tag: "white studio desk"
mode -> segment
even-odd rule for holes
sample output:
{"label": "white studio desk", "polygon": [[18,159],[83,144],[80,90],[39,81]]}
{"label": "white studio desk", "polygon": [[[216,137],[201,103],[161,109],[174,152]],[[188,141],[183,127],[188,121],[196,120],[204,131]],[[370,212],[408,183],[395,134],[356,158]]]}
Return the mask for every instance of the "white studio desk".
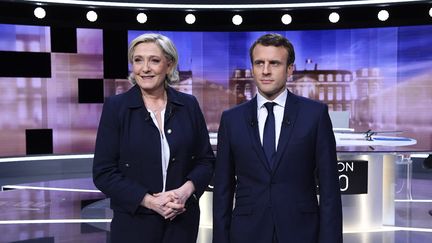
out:
{"label": "white studio desk", "polygon": [[[342,194],[343,216],[343,220],[344,232],[370,230],[377,229],[385,225],[395,225],[395,207],[394,203],[395,195],[395,178],[396,164],[401,161],[408,161],[411,153],[405,146],[415,145],[418,142],[414,139],[404,137],[373,135],[368,138],[364,134],[358,133],[341,133],[335,132],[338,154],[338,161],[350,161],[367,162],[367,169],[365,175],[361,176],[367,176],[367,193],[355,194]],[[342,166],[337,166],[340,174],[347,169]],[[344,182],[340,176],[340,180],[341,186]]]}

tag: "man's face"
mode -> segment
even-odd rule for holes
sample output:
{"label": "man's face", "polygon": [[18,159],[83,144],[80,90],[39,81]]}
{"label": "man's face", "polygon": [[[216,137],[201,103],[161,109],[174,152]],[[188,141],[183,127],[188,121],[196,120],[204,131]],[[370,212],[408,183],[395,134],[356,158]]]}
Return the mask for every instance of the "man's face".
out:
{"label": "man's face", "polygon": [[255,82],[256,85],[260,94],[267,98],[269,100],[273,100],[281,93],[286,89],[286,82],[288,77],[292,75],[293,69],[293,65],[287,66],[288,52],[284,47],[266,46],[258,44],[253,50],[252,54],[253,58],[252,65],[252,70]]}

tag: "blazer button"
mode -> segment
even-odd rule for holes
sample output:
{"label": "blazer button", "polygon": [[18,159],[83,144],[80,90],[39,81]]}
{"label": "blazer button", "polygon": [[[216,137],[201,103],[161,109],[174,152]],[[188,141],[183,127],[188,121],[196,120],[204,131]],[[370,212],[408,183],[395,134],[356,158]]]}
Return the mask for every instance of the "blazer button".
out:
{"label": "blazer button", "polygon": [[174,156],[171,160],[171,162],[175,162],[176,158]]}
{"label": "blazer button", "polygon": [[172,130],[171,129],[167,129],[167,133],[170,134],[172,133]]}
{"label": "blazer button", "polygon": [[130,166],[128,162],[127,164],[126,162],[125,167],[128,167],[129,169]]}
{"label": "blazer button", "polygon": [[191,159],[194,160],[195,158],[194,154],[193,156],[192,154]]}

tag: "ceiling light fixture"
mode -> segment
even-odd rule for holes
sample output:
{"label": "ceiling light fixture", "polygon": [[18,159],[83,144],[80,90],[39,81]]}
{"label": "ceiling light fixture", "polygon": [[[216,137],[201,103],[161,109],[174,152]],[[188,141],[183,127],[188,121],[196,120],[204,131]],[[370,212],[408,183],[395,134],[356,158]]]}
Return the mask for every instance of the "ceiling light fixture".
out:
{"label": "ceiling light fixture", "polygon": [[332,12],[329,16],[329,21],[332,23],[337,23],[340,19],[340,17],[338,13],[334,12]]}
{"label": "ceiling light fixture", "polygon": [[185,18],[185,22],[188,24],[194,24],[196,20],[196,18],[194,14],[188,13],[190,14],[187,14]]}
{"label": "ceiling light fixture", "polygon": [[243,22],[243,18],[239,15],[234,15],[232,18],[232,23],[235,25],[239,25]]}
{"label": "ceiling light fixture", "polygon": [[287,14],[284,14],[281,18],[282,23],[286,25],[290,24],[292,22],[292,18],[291,15]]}
{"label": "ceiling light fixture", "polygon": [[93,22],[95,22],[97,20],[98,16],[96,12],[92,10],[90,11],[88,11],[86,15],[88,21]]}
{"label": "ceiling light fixture", "polygon": [[41,7],[37,7],[36,9],[35,7],[34,13],[35,17],[37,17],[39,19],[43,19],[46,15],[46,11]]}
{"label": "ceiling light fixture", "polygon": [[381,21],[386,21],[389,17],[389,12],[386,10],[380,10],[378,14],[378,19]]}
{"label": "ceiling light fixture", "polygon": [[138,13],[136,18],[137,22],[142,24],[147,22],[147,18],[148,19],[146,14],[144,13]]}

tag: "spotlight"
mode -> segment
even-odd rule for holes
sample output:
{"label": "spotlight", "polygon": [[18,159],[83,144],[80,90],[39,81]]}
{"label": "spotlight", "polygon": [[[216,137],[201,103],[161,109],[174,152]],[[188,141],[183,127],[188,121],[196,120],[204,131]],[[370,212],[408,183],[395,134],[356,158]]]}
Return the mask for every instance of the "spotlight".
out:
{"label": "spotlight", "polygon": [[93,22],[95,22],[97,20],[98,16],[96,12],[92,10],[90,11],[88,11],[86,15],[88,21]]}
{"label": "spotlight", "polygon": [[338,13],[334,12],[332,12],[329,16],[329,21],[332,23],[337,23],[340,19],[340,17]]}
{"label": "spotlight", "polygon": [[147,22],[147,15],[144,13],[138,13],[136,17],[137,22],[142,24],[146,22]]}
{"label": "spotlight", "polygon": [[185,18],[185,22],[188,24],[194,24],[196,20],[196,18],[194,14],[187,14]]}
{"label": "spotlight", "polygon": [[34,13],[35,17],[37,17],[39,19],[43,19],[46,15],[46,11],[41,7],[37,7],[36,9],[35,7]]}
{"label": "spotlight", "polygon": [[431,18],[432,16],[432,6],[429,11],[429,14]]}
{"label": "spotlight", "polygon": [[239,15],[234,15],[232,18],[232,23],[235,25],[239,25],[241,24],[243,20],[241,16]]}
{"label": "spotlight", "polygon": [[292,17],[288,14],[284,14],[281,19],[282,23],[286,25],[290,24],[292,21]]}
{"label": "spotlight", "polygon": [[386,10],[382,10],[380,11],[379,11],[378,15],[378,19],[381,21],[386,21],[389,17],[389,12]]}

